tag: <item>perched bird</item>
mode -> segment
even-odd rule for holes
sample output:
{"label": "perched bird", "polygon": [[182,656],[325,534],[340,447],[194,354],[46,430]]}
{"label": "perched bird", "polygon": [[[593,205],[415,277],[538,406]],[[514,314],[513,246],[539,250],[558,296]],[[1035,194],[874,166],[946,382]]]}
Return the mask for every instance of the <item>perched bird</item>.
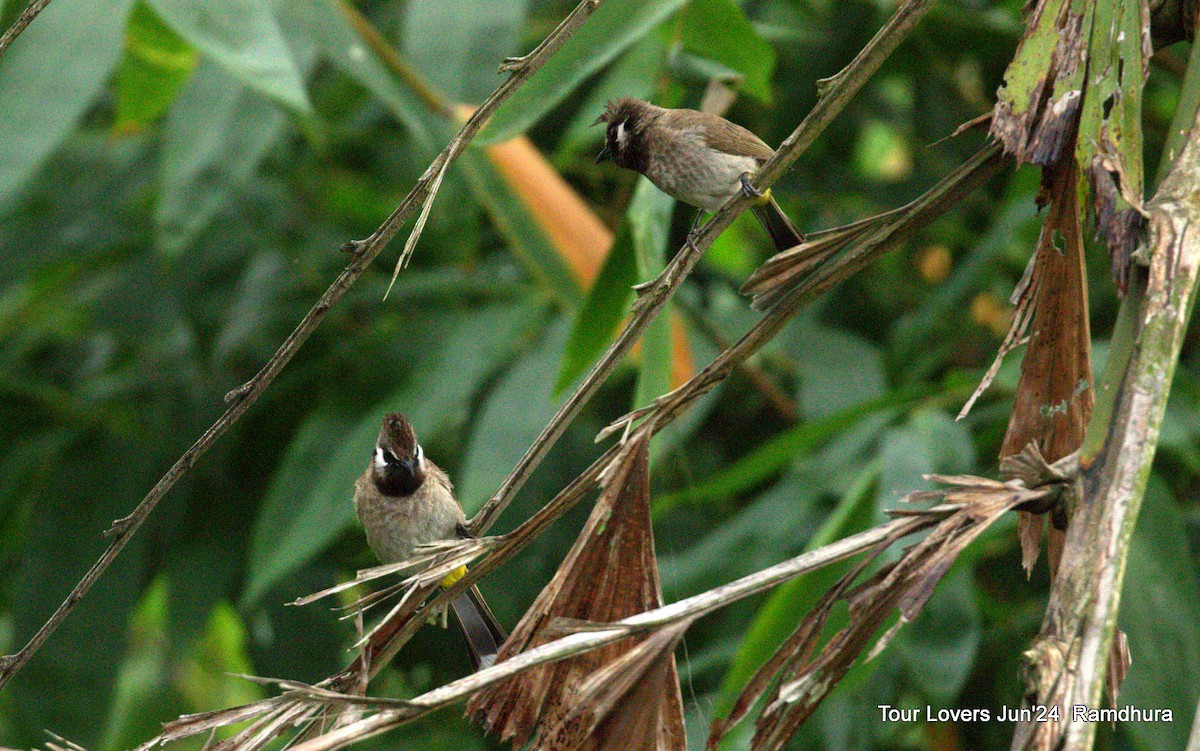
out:
{"label": "perched bird", "polygon": [[[370,464],[355,484],[354,505],[370,546],[383,563],[399,562],[412,557],[417,546],[439,540],[467,536],[464,513],[453,493],[453,486],[445,473],[425,456],[411,425],[403,415],[395,413],[385,416]],[[476,670],[494,664],[496,653],[507,636],[495,619],[477,587],[473,586],[451,603],[465,637],[472,662]],[[448,587],[465,573],[465,566],[449,576],[441,584]]]}
{"label": "perched bird", "polygon": [[596,158],[597,164],[609,158],[617,165],[643,174],[656,186],[676,199],[708,212],[714,212],[740,192],[758,197],[751,210],[767,232],[779,252],[803,243],[804,238],[776,202],[769,191],[760,195],[748,181],[775,152],[750,131],[719,116],[689,109],[666,109],[634,98],[618,98],[607,103],[605,111],[593,124],[607,123],[606,143]]}

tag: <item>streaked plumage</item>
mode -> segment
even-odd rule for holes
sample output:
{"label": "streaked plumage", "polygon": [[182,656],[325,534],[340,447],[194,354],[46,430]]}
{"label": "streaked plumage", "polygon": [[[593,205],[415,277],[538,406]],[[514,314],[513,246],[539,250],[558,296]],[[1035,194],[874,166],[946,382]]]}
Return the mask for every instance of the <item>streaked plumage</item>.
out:
{"label": "streaked plumage", "polygon": [[[747,129],[718,116],[689,109],[666,109],[637,99],[621,98],[609,102],[604,113],[595,121],[607,123],[605,146],[597,157],[598,162],[610,157],[617,165],[642,173],[660,189],[679,200],[706,211],[714,212],[743,190],[743,177],[752,177],[774,151]],[[803,243],[803,237],[768,193],[752,209],[779,251]]]}
{"label": "streaked plumage", "polygon": [[[354,505],[370,546],[383,563],[393,563],[411,558],[417,546],[459,536],[465,522],[463,510],[454,496],[452,483],[444,472],[425,456],[412,427],[401,413],[394,413],[385,417],[370,463],[355,485]],[[473,664],[477,668],[490,665],[505,635],[475,586],[451,602],[467,640]]]}

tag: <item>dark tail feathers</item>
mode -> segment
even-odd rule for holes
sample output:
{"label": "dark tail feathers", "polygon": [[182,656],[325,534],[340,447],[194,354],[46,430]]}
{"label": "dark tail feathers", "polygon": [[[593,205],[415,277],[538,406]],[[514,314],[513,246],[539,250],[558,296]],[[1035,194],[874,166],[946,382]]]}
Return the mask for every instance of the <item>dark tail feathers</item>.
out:
{"label": "dark tail feathers", "polygon": [[469,655],[475,670],[490,667],[495,661],[498,650],[508,636],[497,622],[477,587],[473,586],[454,600],[451,604],[464,635],[467,644]]}
{"label": "dark tail feathers", "polygon": [[777,252],[789,249],[803,243],[805,238],[797,229],[772,196],[768,192],[763,201],[751,206],[751,210],[767,232],[776,247]]}

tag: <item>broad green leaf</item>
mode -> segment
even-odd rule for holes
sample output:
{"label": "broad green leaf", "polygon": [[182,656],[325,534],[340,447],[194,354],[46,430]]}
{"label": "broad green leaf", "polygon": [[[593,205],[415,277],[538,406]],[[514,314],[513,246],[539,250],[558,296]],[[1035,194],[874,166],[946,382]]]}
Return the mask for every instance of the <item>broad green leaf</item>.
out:
{"label": "broad green leaf", "polygon": [[638,282],[637,262],[628,220],[624,221],[619,228],[606,258],[573,323],[563,356],[562,366],[555,384],[555,395],[559,394],[591,366],[614,337],[634,298],[632,286]]}
{"label": "broad green leaf", "polygon": [[[54,633],[52,642],[38,652],[7,688],[5,743],[20,748],[43,744],[47,727],[89,748],[96,747],[104,727],[97,719],[108,715],[121,656],[125,653],[127,617],[143,584],[145,537],[137,537],[130,544],[79,605]],[[100,556],[108,543],[101,534],[114,519],[129,511],[128,499],[136,497],[149,485],[153,457],[132,442],[106,438],[98,432],[77,443],[54,470],[56,480],[34,501],[24,547],[16,561],[19,568],[12,579],[11,632],[26,638],[35,632],[57,608],[82,573]],[[60,699],[69,688],[70,702]]]}
{"label": "broad green leaf", "polygon": [[196,68],[198,57],[196,50],[178,36],[142,1],[134,6],[126,33],[126,45],[125,56],[116,77],[117,117],[113,129],[118,135],[139,130],[159,117],[186,83]]}
{"label": "broad green leaf", "polygon": [[193,46],[224,69],[233,77],[259,93],[297,112],[306,114],[311,112],[301,70],[284,40],[278,24],[267,4],[261,0],[146,0],[162,19]]}
{"label": "broad green leaf", "polygon": [[527,208],[504,181],[491,161],[480,150],[468,149],[460,157],[456,165],[461,171],[476,200],[481,204],[498,231],[508,243],[508,247],[547,294],[563,307],[575,307],[580,295],[579,286],[565,262]]}
{"label": "broad green leaf", "polygon": [[550,326],[540,341],[517,361],[489,393],[474,426],[457,486],[459,498],[470,517],[499,485],[551,418],[557,405],[552,393],[552,385],[567,334],[567,322],[560,318]]}
{"label": "broad green leaf", "polygon": [[1189,546],[1187,525],[1183,514],[1162,478],[1152,473],[1147,487],[1127,563],[1118,623],[1128,636],[1132,662],[1119,696],[1118,706],[1130,705],[1145,709],[1171,709],[1173,722],[1128,722],[1121,726],[1137,748],[1146,751],[1186,747],[1189,729],[1200,695],[1200,585],[1194,549]]}
{"label": "broad green leaf", "polygon": [[860,403],[876,398],[885,393],[887,385],[882,356],[878,346],[853,333],[817,325],[809,319],[801,319],[791,328],[792,334],[786,348],[801,365],[801,381],[798,397],[804,415],[810,419],[823,419]]}
{"label": "broad green leaf", "polygon": [[562,136],[562,149],[577,148],[587,144],[598,144],[605,136],[605,129],[594,123],[596,119],[604,110],[607,101],[620,97],[632,97],[647,100],[652,98],[665,61],[667,49],[662,33],[649,33],[624,53],[600,79],[588,95]]}
{"label": "broad green leaf", "polygon": [[[716,714],[727,713],[754,671],[769,658],[821,596],[849,569],[849,562],[823,568],[779,586],[772,592],[743,637],[740,649],[723,679],[716,703]],[[878,467],[869,467],[859,472],[850,490],[807,543],[804,550],[813,550],[869,527],[874,519],[871,490],[878,475]]]}
{"label": "broad green leaf", "polygon": [[[627,214],[641,282],[651,281],[665,269],[664,255],[667,249],[675,200],[654,186],[643,176],[637,182]],[[647,328],[642,339],[642,362],[635,390],[633,408],[648,405],[654,398],[669,391],[672,362],[671,320],[674,307],[668,304]]]}
{"label": "broad green leaf", "polygon": [[519,33],[524,25],[528,8],[528,0],[410,0],[405,9],[403,33],[403,47],[405,54],[442,94],[455,102],[478,103],[486,99],[503,79],[496,73],[499,62],[515,53]]}
{"label": "broad green leaf", "polygon": [[232,81],[215,64],[205,61],[199,66],[195,75],[171,108],[166,121],[161,169],[161,190],[155,216],[159,248],[165,253],[176,254],[188,248],[199,234],[236,191],[253,173],[287,125],[287,117],[281,110],[248,89]]}
{"label": "broad green leaf", "polygon": [[0,210],[7,206],[18,191],[52,152],[67,136],[103,87],[120,56],[125,23],[133,0],[58,0],[46,8],[0,58]]}
{"label": "broad green leaf", "polygon": [[594,13],[562,48],[498,109],[476,141],[483,144],[507,140],[526,130],[565,98],[592,74],[612,60],[684,4],[685,0],[609,0]]}
{"label": "broad green leaf", "polygon": [[965,426],[940,410],[927,409],[916,411],[905,425],[889,430],[883,437],[880,450],[881,471],[878,498],[881,507],[890,507],[906,494],[916,490],[928,489],[930,485],[923,477],[929,473],[962,474],[975,470],[974,448],[969,431]]}
{"label": "broad green leaf", "polygon": [[971,672],[982,640],[981,616],[975,601],[975,589],[969,567],[956,565],[942,580],[916,619],[901,630],[890,646],[900,657],[908,674],[932,704],[945,707],[953,704]]}
{"label": "broad green leaf", "polygon": [[296,434],[269,490],[253,532],[246,588],[240,601],[243,608],[250,606],[282,578],[318,554],[353,523],[353,483],[367,463],[384,414],[401,410],[413,422],[426,444],[432,443],[439,434],[458,429],[480,384],[507,357],[529,326],[540,318],[540,306],[528,304],[490,306],[462,316],[439,351],[427,353],[426,365],[399,389],[368,414],[351,423],[346,418],[320,411],[309,416]]}
{"label": "broad green leaf", "polygon": [[771,79],[775,64],[774,49],[758,35],[735,0],[692,0],[687,9],[683,32],[683,45],[687,50],[731,68],[743,77],[741,90],[764,103],[771,103]]}
{"label": "broad green leaf", "polygon": [[293,39],[305,39],[316,45],[322,56],[373,94],[402,122],[431,159],[448,135],[431,125],[432,120],[426,106],[386,67],[350,21],[356,11],[342,5],[341,0],[288,0],[279,4],[278,11],[283,30]]}

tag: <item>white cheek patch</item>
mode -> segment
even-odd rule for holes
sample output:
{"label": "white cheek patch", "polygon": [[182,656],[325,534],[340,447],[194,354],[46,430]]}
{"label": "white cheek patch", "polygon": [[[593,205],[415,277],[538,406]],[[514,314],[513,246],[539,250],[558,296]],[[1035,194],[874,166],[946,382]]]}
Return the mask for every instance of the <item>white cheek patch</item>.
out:
{"label": "white cheek patch", "polygon": [[627,137],[627,134],[625,128],[625,122],[617,123],[615,134],[616,140],[619,148],[624,149]]}
{"label": "white cheek patch", "polygon": [[417,445],[415,454],[417,467],[421,470],[424,470],[425,466],[425,460],[423,450],[419,443]]}
{"label": "white cheek patch", "polygon": [[374,463],[376,468],[383,469],[386,467],[386,462],[383,447],[376,447]]}

